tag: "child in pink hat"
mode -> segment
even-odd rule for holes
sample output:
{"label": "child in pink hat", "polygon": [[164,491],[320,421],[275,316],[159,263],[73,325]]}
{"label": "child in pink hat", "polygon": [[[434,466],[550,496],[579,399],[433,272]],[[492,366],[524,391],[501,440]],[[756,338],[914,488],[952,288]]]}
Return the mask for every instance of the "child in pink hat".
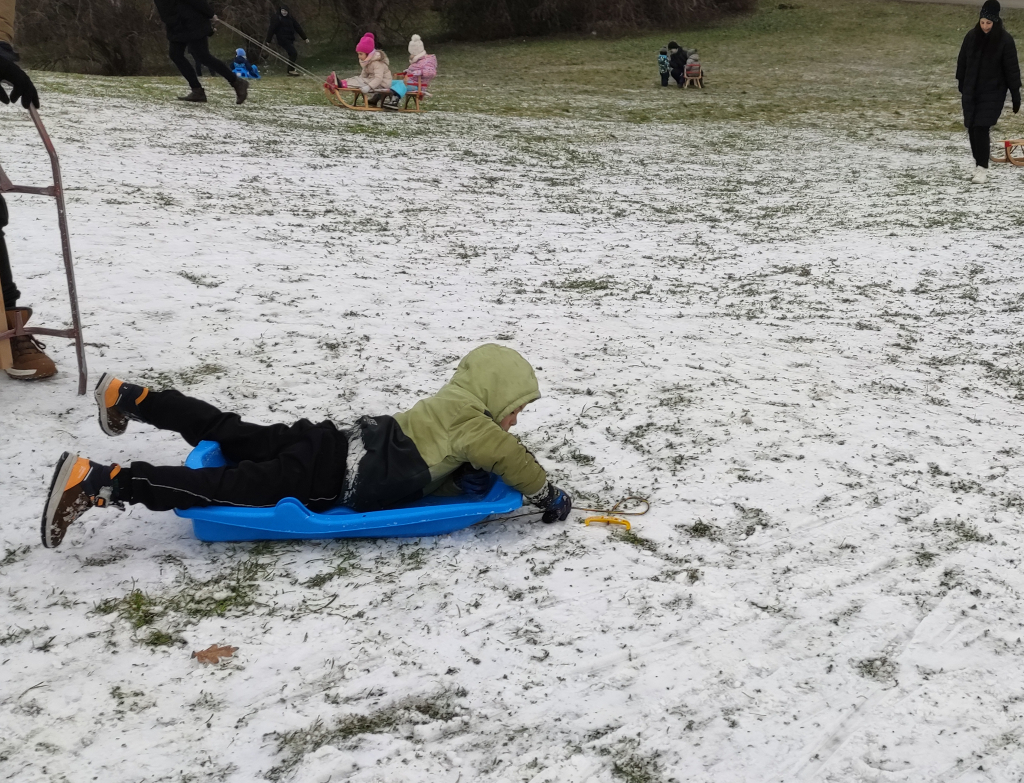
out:
{"label": "child in pink hat", "polygon": [[334,71],[328,79],[327,86],[333,86],[360,89],[364,94],[379,93],[387,93],[391,90],[392,75],[388,58],[384,51],[376,48],[375,39],[372,33],[366,32],[355,47],[361,66],[361,72],[358,76],[345,80],[338,80]]}

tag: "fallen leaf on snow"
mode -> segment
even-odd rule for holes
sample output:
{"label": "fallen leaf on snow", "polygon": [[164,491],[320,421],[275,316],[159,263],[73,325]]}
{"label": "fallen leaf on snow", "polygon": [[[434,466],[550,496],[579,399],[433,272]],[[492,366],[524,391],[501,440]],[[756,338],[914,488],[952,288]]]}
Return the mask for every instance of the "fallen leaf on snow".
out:
{"label": "fallen leaf on snow", "polygon": [[217,664],[222,658],[230,658],[237,651],[238,647],[212,645],[208,648],[201,651],[194,651],[190,657],[197,659],[201,663]]}

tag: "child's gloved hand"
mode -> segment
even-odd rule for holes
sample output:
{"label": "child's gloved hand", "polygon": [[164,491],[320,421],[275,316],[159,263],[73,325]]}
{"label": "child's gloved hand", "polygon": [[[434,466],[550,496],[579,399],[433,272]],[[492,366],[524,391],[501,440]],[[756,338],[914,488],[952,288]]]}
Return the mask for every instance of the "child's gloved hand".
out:
{"label": "child's gloved hand", "polygon": [[489,488],[490,482],[490,473],[481,469],[474,469],[470,470],[466,470],[454,479],[455,484],[464,494],[480,494]]}
{"label": "child's gloved hand", "polygon": [[546,507],[541,520],[545,523],[552,523],[556,521],[565,521],[572,509],[572,499],[564,491],[551,484],[552,494],[553,496]]}

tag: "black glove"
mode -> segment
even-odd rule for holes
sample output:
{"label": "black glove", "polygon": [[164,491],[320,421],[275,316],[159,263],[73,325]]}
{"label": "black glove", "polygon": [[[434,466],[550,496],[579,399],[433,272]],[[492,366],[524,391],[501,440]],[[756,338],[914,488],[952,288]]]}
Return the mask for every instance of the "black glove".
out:
{"label": "black glove", "polygon": [[464,494],[480,494],[486,491],[490,486],[490,472],[480,469],[465,469],[453,479],[455,484]]}
{"label": "black glove", "polygon": [[548,498],[542,507],[545,509],[542,518],[543,523],[552,523],[556,521],[565,521],[572,509],[572,499],[562,490],[554,485],[549,485],[550,489]]}
{"label": "black glove", "polygon": [[1019,112],[1021,104],[1021,98],[1020,91],[1018,90],[1011,93],[1012,101],[1012,107],[1015,114]]}
{"label": "black glove", "polygon": [[39,109],[40,104],[37,90],[29,77],[17,64],[3,57],[0,57],[0,82],[9,82],[12,86],[10,96],[0,83],[0,103],[7,104],[21,100],[22,106],[27,109],[32,105]]}

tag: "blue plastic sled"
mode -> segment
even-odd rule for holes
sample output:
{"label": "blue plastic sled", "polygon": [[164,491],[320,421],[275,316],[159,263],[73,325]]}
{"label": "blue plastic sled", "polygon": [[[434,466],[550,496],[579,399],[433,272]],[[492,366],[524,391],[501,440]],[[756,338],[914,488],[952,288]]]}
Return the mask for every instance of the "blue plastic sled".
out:
{"label": "blue plastic sled", "polygon": [[[322,513],[313,513],[295,498],[285,498],[272,508],[200,507],[174,511],[178,516],[192,520],[195,537],[205,541],[238,541],[432,536],[449,533],[475,524],[492,515],[512,512],[522,506],[522,495],[494,475],[491,487],[485,494],[448,497],[431,496],[394,509],[359,514],[346,507],[338,506]],[[229,465],[216,442],[202,441],[187,457],[185,466],[194,469]]]}

